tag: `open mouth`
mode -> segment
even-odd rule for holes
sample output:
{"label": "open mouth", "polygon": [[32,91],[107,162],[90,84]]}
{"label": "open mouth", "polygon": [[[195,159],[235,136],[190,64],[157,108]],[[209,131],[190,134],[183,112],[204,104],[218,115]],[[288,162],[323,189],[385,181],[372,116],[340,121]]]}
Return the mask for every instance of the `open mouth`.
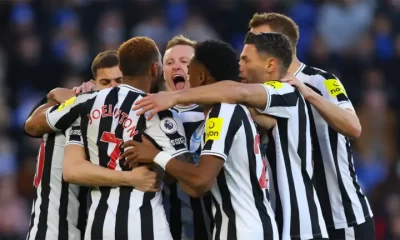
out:
{"label": "open mouth", "polygon": [[181,75],[173,75],[173,80],[176,90],[180,90],[184,89],[185,85],[185,78]]}

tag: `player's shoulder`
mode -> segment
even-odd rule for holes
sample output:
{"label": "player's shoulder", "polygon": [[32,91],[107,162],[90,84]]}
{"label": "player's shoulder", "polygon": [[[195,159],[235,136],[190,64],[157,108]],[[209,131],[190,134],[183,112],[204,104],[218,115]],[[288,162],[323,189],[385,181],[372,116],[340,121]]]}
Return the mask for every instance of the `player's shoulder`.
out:
{"label": "player's shoulder", "polygon": [[74,99],[73,101],[77,100],[79,102],[84,102],[96,96],[99,92],[99,90],[95,90],[86,92],[82,93],[79,93],[75,98],[75,100],[73,97],[71,100],[72,102],[72,99]]}
{"label": "player's shoulder", "polygon": [[277,91],[282,93],[291,92],[295,91],[295,88],[291,85],[287,83],[275,80],[271,81],[267,81],[262,84],[263,85],[271,88]]}
{"label": "player's shoulder", "polygon": [[313,79],[311,80],[319,82],[323,82],[326,80],[339,80],[333,73],[326,71],[322,69],[311,66],[305,65],[305,66],[301,72],[300,73],[302,77]]}

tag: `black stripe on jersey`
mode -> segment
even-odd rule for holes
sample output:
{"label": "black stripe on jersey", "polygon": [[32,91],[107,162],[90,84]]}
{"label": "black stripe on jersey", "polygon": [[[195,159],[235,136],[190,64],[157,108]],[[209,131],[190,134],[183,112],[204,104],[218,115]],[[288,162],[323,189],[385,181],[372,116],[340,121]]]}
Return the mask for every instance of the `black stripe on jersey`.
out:
{"label": "black stripe on jersey", "polygon": [[[313,146],[312,151],[312,156],[314,167],[314,184],[318,198],[321,204],[321,209],[327,226],[333,225],[334,221],[332,211],[331,204],[324,204],[330,202],[328,188],[326,188],[327,184],[325,171],[323,159],[318,138],[317,131],[315,123],[314,116],[311,105],[309,102],[306,103],[309,114],[310,127],[312,146]],[[311,85],[306,83],[305,85],[309,87],[318,94],[322,96],[322,93],[316,88]]]}
{"label": "black stripe on jersey", "polygon": [[69,196],[68,198],[69,190],[69,183],[65,182],[62,176],[61,186],[62,184],[61,191],[60,201],[59,214],[59,231],[58,240],[68,240],[68,222],[67,220],[68,208]]}
{"label": "black stripe on jersey", "polygon": [[281,140],[281,144],[284,162],[286,170],[289,190],[291,207],[291,213],[290,236],[300,236],[300,224],[299,207],[297,201],[297,197],[295,188],[294,183],[293,174],[291,168],[291,164],[288,146],[289,146],[288,137],[288,119],[284,118],[277,118],[277,124],[279,127],[279,135]]}
{"label": "black stripe on jersey", "polygon": [[[227,239],[237,240],[236,220],[236,216],[232,206],[231,197],[227,183],[225,173],[222,169],[217,177],[218,188],[221,194],[222,206],[224,212],[228,218],[228,231],[227,229],[228,234]],[[229,122],[228,129],[226,134],[224,151],[225,155],[228,155],[232,145],[234,137],[236,133],[241,125],[241,122],[239,118],[234,118],[232,117]],[[218,117],[221,109],[221,104],[216,104],[211,110],[209,114],[209,118],[213,118]],[[211,149],[212,144],[209,145],[210,148],[206,148],[205,145],[203,149]],[[234,113],[237,112],[236,109],[241,106],[236,106]],[[221,225],[223,222],[219,223],[215,223]],[[210,142],[211,141],[207,141],[206,145]]]}
{"label": "black stripe on jersey", "polygon": [[[100,187],[101,196],[99,202],[98,206],[95,212],[91,232],[91,239],[103,239],[103,231],[104,225],[105,218],[108,208],[107,200],[110,194],[111,187]],[[97,143],[98,149],[99,165],[106,168],[110,160],[108,153],[108,143],[104,142],[100,140],[102,136],[103,132],[110,132],[111,130],[113,118],[108,117],[106,118],[100,118]],[[112,88],[109,92],[105,98],[104,105],[111,105],[115,106],[118,101],[118,94],[119,88]]]}
{"label": "black stripe on jersey", "polygon": [[317,133],[314,117],[312,110],[311,104],[307,103],[308,113],[309,111],[310,128],[312,145],[313,147],[312,152],[312,156],[314,167],[314,184],[318,198],[321,204],[321,210],[323,214],[325,222],[326,222],[327,226],[335,224],[333,218],[331,204],[324,204],[330,202],[328,188],[324,187],[327,186],[326,177],[323,159],[318,138]]}
{"label": "black stripe on jersey", "polygon": [[220,236],[222,224],[222,216],[219,203],[218,202],[211,193],[212,197],[212,200],[214,204],[216,212],[214,217],[215,229],[215,240],[220,240]]}
{"label": "black stripe on jersey", "polygon": [[30,238],[31,231],[33,227],[34,223],[35,215],[35,209],[37,197],[37,191],[35,191],[35,195],[33,201],[33,210],[31,215],[30,222],[29,226],[28,235],[26,239],[29,240]]}
{"label": "black stripe on jersey", "polygon": [[[151,203],[150,201],[155,197],[155,193],[149,192],[145,192],[143,196],[143,200],[142,205],[139,209],[140,213],[141,221],[141,229],[142,239],[147,239],[152,240],[154,239],[153,224],[153,213]],[[133,136],[133,140],[141,142],[142,141],[141,136],[144,135],[149,139],[149,141],[153,143],[158,149],[162,150],[160,146],[150,137],[146,134],[144,132],[147,127],[147,124],[146,119],[144,115],[141,115],[138,120],[136,128],[139,133],[139,134]]]}
{"label": "black stripe on jersey", "polygon": [[347,222],[350,223],[356,222],[356,218],[354,213],[352,209],[352,203],[344,185],[339,165],[338,158],[338,150],[337,146],[338,140],[338,134],[335,130],[330,127],[329,128],[329,136],[332,154],[334,160],[335,168],[337,175],[338,183],[341,196],[344,209]]}
{"label": "black stripe on jersey", "polygon": [[[119,187],[119,203],[117,207],[116,216],[115,235],[115,239],[128,239],[128,221],[130,197],[131,193],[133,189],[132,187]],[[123,102],[120,107],[120,111],[125,113],[129,113],[132,106],[135,101],[139,95],[137,93],[129,91]],[[116,138],[123,139],[123,131],[124,129],[122,124],[118,124],[115,130],[115,134]],[[122,171],[127,171],[131,170],[129,167],[124,165],[124,164],[120,164]],[[121,150],[121,146],[120,147]],[[121,159],[120,162],[121,163]]]}
{"label": "black stripe on jersey", "polygon": [[45,154],[44,158],[45,160],[43,169],[43,173],[41,183],[42,190],[40,194],[41,194],[41,201],[38,226],[37,234],[35,239],[38,240],[46,239],[47,225],[48,212],[49,202],[50,187],[51,169],[54,149],[55,143],[55,133],[50,133],[52,134],[48,134],[45,147]]}
{"label": "black stripe on jersey", "polygon": [[70,111],[63,116],[56,122],[55,127],[55,128],[60,129],[65,129],[72,125],[76,119],[80,116],[81,110],[84,104],[85,103],[80,103],[70,109]]}
{"label": "black stripe on jersey", "polygon": [[301,98],[299,98],[298,107],[298,113],[299,127],[298,125],[299,132],[298,147],[297,152],[301,160],[302,178],[303,178],[306,194],[312,227],[313,236],[321,236],[322,233],[319,224],[318,212],[317,207],[314,200],[314,192],[312,180],[309,176],[307,170],[307,144],[306,146],[307,138],[307,120],[305,104],[304,100]]}
{"label": "black stripe on jersey", "polygon": [[[267,133],[269,140],[266,151],[267,158],[268,158],[273,178],[274,179],[277,179],[277,175],[276,150],[276,146],[274,138],[272,133],[272,129],[267,132]],[[281,235],[282,237],[283,227],[283,220],[282,203],[280,197],[280,195],[278,186],[278,182],[279,181],[275,180],[273,182],[274,185],[275,197],[276,204],[275,202],[275,218],[280,237]]]}
{"label": "black stripe on jersey", "polygon": [[181,208],[181,202],[178,196],[178,191],[176,182],[173,183],[168,185],[168,187],[170,191],[170,214],[171,212],[170,216],[170,229],[172,236],[174,240],[181,239],[182,233],[182,224],[181,213],[182,215]]}
{"label": "black stripe on jersey", "polygon": [[81,239],[85,239],[84,238],[86,227],[87,220],[88,200],[88,196],[89,188],[87,187],[82,187],[82,185],[79,189],[78,199],[79,203],[79,214],[78,218],[77,227],[80,231],[81,233]]}
{"label": "black stripe on jersey", "polygon": [[[368,205],[365,195],[361,192],[361,188],[357,182],[356,175],[353,164],[352,157],[352,152],[349,139],[347,137],[346,139],[346,146],[348,158],[349,166],[349,171],[353,181],[353,184],[357,192],[357,195],[361,204],[363,211],[365,217],[370,216]],[[352,226],[356,225],[356,223],[352,224],[348,224]]]}
{"label": "black stripe on jersey", "polygon": [[271,94],[270,97],[270,101],[271,101],[269,106],[272,107],[292,107],[296,106],[300,94],[297,90],[293,91],[293,92],[280,95],[275,94]]}
{"label": "black stripe on jersey", "polygon": [[258,211],[263,228],[264,235],[264,239],[272,239],[274,238],[273,234],[273,230],[270,217],[264,204],[264,193],[260,186],[257,175],[256,158],[254,151],[254,140],[251,125],[248,119],[247,115],[243,109],[243,108],[238,105],[235,110],[237,110],[235,117],[241,119],[243,124],[244,130],[246,135],[247,151],[249,162],[249,166],[250,180],[251,182],[253,195],[256,207]]}

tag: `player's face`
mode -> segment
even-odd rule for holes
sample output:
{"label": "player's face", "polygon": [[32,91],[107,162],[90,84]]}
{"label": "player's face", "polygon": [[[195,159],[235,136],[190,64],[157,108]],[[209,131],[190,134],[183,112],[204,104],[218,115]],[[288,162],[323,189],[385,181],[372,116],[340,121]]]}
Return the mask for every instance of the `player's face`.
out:
{"label": "player's face", "polygon": [[116,67],[106,68],[101,68],[97,70],[97,75],[95,80],[94,81],[98,89],[102,90],[103,89],[117,86],[121,84],[122,82],[122,74],[118,66],[114,66]]}
{"label": "player's face", "polygon": [[164,67],[163,69],[165,82],[166,80],[167,89],[173,91],[177,90],[186,89],[190,87],[188,76],[188,69],[187,67],[189,63],[190,58],[194,53],[193,47],[184,45],[178,45],[169,49],[165,52],[164,61]]}
{"label": "player's face", "polygon": [[242,78],[242,82],[247,83],[262,83],[266,80],[264,80],[265,68],[266,63],[265,62],[258,53],[254,45],[248,44],[247,43],[244,47],[240,57],[239,66],[240,64],[240,77]]}
{"label": "player's face", "polygon": [[192,87],[197,87],[201,86],[205,79],[204,80],[205,76],[204,73],[202,70],[202,66],[194,60],[193,56],[190,60],[188,67],[188,74],[191,88]]}
{"label": "player's face", "polygon": [[273,32],[269,25],[264,24],[254,28],[251,28],[250,31],[257,34],[264,33],[268,33]]}

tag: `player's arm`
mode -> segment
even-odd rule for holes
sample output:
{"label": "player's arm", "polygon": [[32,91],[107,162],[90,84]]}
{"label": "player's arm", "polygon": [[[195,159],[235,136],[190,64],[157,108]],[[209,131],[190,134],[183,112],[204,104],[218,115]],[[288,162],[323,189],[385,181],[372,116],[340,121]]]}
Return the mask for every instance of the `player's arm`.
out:
{"label": "player's arm", "polygon": [[223,81],[204,86],[177,91],[170,93],[163,92],[144,97],[144,98],[136,102],[134,109],[139,110],[138,114],[142,114],[148,110],[152,110],[150,116],[151,117],[159,111],[165,110],[178,104],[190,104],[194,103],[206,105],[212,105],[220,103],[241,103],[253,107],[263,109],[267,105],[268,97],[261,84],[244,84],[232,81]]}
{"label": "player's arm", "polygon": [[[31,112],[29,113],[28,118],[39,108],[44,105],[46,105],[49,101],[47,97],[47,96],[43,98],[42,98],[40,102],[34,106]],[[35,138],[40,138],[43,136],[38,136],[32,135],[25,131],[25,128],[26,122],[25,120],[24,127],[24,132],[27,136]],[[55,101],[53,104],[45,106],[47,108],[56,104]],[[51,100],[50,102],[52,102]]]}
{"label": "player's arm", "polygon": [[362,128],[359,120],[343,86],[339,80],[335,79],[329,79],[324,81],[323,86],[320,87],[321,92],[322,96],[307,86],[308,90],[308,93],[304,95],[305,99],[311,104],[312,104],[319,113],[329,125],[338,132],[348,137],[353,138],[358,138],[361,134]]}
{"label": "player's arm", "polygon": [[361,135],[361,125],[350,100],[348,98],[345,89],[340,81],[333,74],[331,79],[313,79],[317,83],[312,86],[308,84],[305,84],[293,76],[286,76],[283,80],[293,85],[301,92],[304,97],[319,113],[330,126],[338,132],[348,137],[357,138]]}
{"label": "player's arm", "polygon": [[35,136],[40,136],[46,133],[63,130],[68,128],[79,116],[80,110],[86,100],[93,98],[96,94],[96,92],[90,92],[79,95],[76,98],[73,91],[68,90],[66,91],[71,92],[73,97],[61,104],[48,103],[41,106],[34,111],[30,117],[26,120],[25,125],[25,131],[29,134]]}
{"label": "player's arm", "polygon": [[[232,145],[233,140],[232,136],[234,136],[241,123],[238,119],[232,118],[233,109],[228,109],[228,111],[220,111],[221,104],[217,104],[210,112],[206,122],[206,135],[208,134],[205,145],[202,151],[198,165],[188,163],[181,160],[187,156],[172,157],[168,152],[153,149],[153,152],[149,149],[143,148],[143,144],[137,143],[133,143],[133,151],[139,151],[141,156],[136,156],[137,160],[146,162],[153,161],[163,167],[166,171],[177,179],[181,184],[186,193],[194,197],[198,197],[210,190],[223,166]],[[146,153],[146,158],[142,155]],[[228,117],[223,116],[228,114]]]}
{"label": "player's arm", "polygon": [[156,186],[156,174],[145,167],[140,167],[130,171],[116,171],[96,165],[87,160],[82,138],[79,118],[66,132],[66,145],[64,154],[63,175],[65,181],[76,184],[90,186],[110,186],[114,187],[121,186],[132,186],[143,191],[156,191],[160,190]]}

